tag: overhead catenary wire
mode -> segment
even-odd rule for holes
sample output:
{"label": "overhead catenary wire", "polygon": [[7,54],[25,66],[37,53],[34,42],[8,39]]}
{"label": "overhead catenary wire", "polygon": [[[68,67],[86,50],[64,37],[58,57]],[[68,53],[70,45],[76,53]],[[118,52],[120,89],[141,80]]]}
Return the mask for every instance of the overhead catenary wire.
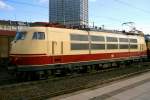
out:
{"label": "overhead catenary wire", "polygon": [[150,14],[150,11],[146,9],[141,8],[127,2],[120,0],[112,0],[118,3],[129,7],[137,10],[145,13]]}

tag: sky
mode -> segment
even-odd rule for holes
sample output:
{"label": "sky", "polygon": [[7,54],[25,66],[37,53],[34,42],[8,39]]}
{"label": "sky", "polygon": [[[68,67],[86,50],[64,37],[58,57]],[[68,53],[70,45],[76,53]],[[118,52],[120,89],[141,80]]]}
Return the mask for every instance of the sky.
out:
{"label": "sky", "polygon": [[[141,30],[146,34],[150,34],[150,9],[149,3],[150,5],[150,0],[89,0],[89,24],[92,25],[94,24],[96,26],[100,26],[104,25],[106,29],[112,29],[119,30],[126,29],[129,27],[121,24],[123,23],[128,22],[134,22],[133,26],[137,27],[137,29]],[[40,22],[44,21],[48,22],[48,0],[0,0],[0,20],[13,20],[34,22],[36,21]]]}

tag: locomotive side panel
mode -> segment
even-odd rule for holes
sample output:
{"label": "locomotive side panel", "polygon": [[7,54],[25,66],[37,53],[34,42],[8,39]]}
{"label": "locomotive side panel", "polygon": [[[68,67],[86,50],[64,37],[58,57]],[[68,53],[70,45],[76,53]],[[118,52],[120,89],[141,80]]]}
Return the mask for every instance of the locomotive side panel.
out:
{"label": "locomotive side panel", "polygon": [[68,55],[69,53],[69,31],[71,30],[67,29],[69,30],[65,29],[53,28],[48,28],[48,41],[50,45],[48,47],[50,52],[49,55],[52,56],[64,55]]}
{"label": "locomotive side panel", "polygon": [[[51,32],[49,36],[52,36],[50,40],[52,40],[52,55],[54,58],[54,64],[61,63],[63,64],[66,63],[86,62],[91,61],[105,60],[126,59],[137,58],[141,56],[142,56],[142,52],[144,52],[144,47],[141,50],[141,44],[144,46],[144,41],[142,37],[140,36],[129,36],[121,34],[110,33],[98,32],[90,32],[78,30],[71,30],[52,28],[54,29],[50,29]],[[62,45],[61,43],[63,43],[63,47]],[[56,57],[56,62],[55,60]],[[63,54],[62,52],[63,50]]]}
{"label": "locomotive side panel", "polygon": [[[79,30],[64,29],[54,28],[49,28],[48,33],[48,39],[49,37],[48,41],[50,45],[48,47],[51,52],[50,51],[49,55],[53,60],[52,64],[58,64],[62,63],[63,64],[75,62],[78,62],[82,60],[80,57],[80,55],[85,55],[89,54],[89,48],[86,49],[80,45],[84,44],[82,45],[86,44],[89,45],[89,40],[80,42],[80,40],[73,40],[71,39],[75,38],[70,36],[74,36],[76,37],[77,35],[84,36],[82,35],[86,36],[87,34],[87,32]],[[81,48],[77,50],[76,48]]]}
{"label": "locomotive side panel", "polygon": [[[82,48],[81,47],[82,44],[86,44],[89,45],[89,40],[84,41],[76,40],[71,40],[71,36],[73,39],[75,35],[75,37],[78,36],[87,36],[88,33],[85,31],[78,30],[62,29],[54,28],[50,28],[49,31],[49,42],[51,42],[52,45],[52,43],[52,41],[54,45],[53,46],[51,45],[50,48],[52,48],[56,46],[57,47],[58,45],[58,48],[54,48],[56,49],[54,51],[51,49],[53,51],[53,54],[51,51],[51,56],[52,55],[69,55],[84,54],[89,54],[89,48],[86,49]],[[54,53],[55,52],[57,52],[59,53]],[[62,43],[63,45],[63,46],[61,45]],[[64,48],[61,48],[62,47]],[[78,48],[80,49],[77,49]]]}

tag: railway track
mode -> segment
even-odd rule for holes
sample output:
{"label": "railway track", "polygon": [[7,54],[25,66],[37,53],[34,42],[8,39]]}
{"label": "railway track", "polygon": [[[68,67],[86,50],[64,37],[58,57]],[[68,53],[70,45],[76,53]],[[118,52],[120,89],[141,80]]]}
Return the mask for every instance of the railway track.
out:
{"label": "railway track", "polygon": [[131,65],[125,68],[123,67],[116,69],[115,68],[111,69],[103,70],[98,72],[88,73],[81,75],[68,76],[55,78],[51,78],[47,80],[43,80],[39,81],[31,82],[20,83],[11,85],[1,86],[0,89],[0,99],[5,100],[9,100],[10,98],[16,100],[24,99],[27,100],[33,99],[38,100],[40,100],[56,96],[62,94],[73,92],[79,90],[84,89],[98,85],[117,80],[124,78],[142,73],[150,70],[149,62],[145,62],[145,63]]}

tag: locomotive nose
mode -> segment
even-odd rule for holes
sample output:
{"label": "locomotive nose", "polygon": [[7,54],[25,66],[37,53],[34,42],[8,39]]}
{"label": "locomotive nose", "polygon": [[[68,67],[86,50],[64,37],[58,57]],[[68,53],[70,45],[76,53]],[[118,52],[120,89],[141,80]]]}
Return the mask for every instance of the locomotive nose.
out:
{"label": "locomotive nose", "polygon": [[[17,65],[37,65],[42,64],[47,61],[46,55],[47,53],[47,41],[45,39],[45,32],[40,32],[36,30],[27,30],[29,31],[21,32],[17,32],[16,36],[13,42],[12,43],[10,54],[11,56],[12,62]],[[44,59],[43,61],[40,59]]]}

